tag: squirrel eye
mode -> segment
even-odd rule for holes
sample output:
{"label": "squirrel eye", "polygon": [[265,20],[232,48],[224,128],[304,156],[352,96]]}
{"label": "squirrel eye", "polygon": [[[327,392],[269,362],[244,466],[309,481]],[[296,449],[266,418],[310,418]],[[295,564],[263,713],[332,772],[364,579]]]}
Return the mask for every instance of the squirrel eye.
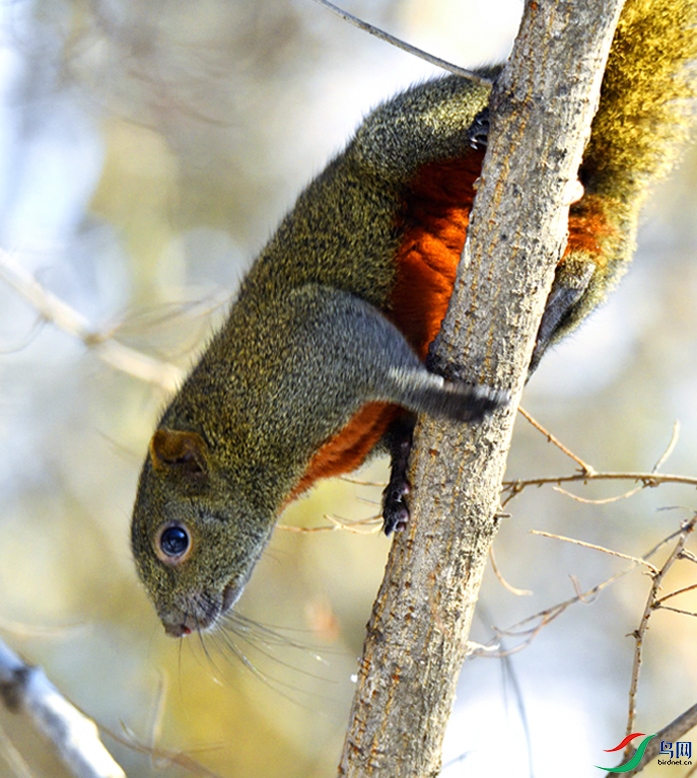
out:
{"label": "squirrel eye", "polygon": [[192,544],[190,533],[184,525],[178,522],[173,522],[163,525],[157,535],[155,541],[155,550],[159,559],[165,563],[171,565],[175,565],[185,560],[188,556],[190,552]]}

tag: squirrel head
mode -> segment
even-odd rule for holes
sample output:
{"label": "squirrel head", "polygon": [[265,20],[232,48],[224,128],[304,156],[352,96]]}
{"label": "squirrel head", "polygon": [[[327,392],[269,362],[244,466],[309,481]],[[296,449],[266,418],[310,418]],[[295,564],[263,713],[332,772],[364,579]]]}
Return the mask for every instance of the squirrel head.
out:
{"label": "squirrel head", "polygon": [[273,521],[259,520],[258,511],[243,507],[235,498],[235,490],[217,464],[213,453],[203,437],[196,432],[160,428],[152,436],[148,455],[141,472],[131,528],[131,542],[138,574],[155,606],[167,634],[178,637],[213,627],[238,599],[266,543]]}

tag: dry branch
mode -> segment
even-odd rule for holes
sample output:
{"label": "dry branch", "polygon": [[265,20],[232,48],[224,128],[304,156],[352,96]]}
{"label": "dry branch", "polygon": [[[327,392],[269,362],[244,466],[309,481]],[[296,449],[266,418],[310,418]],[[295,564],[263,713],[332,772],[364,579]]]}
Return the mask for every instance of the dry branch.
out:
{"label": "dry branch", "polygon": [[[544,477],[529,479],[522,479],[505,482],[503,485],[508,494],[503,502],[503,507],[525,489],[531,486],[541,486],[551,484],[559,486],[563,483],[571,483],[575,482],[585,484],[591,481],[618,481],[626,480],[638,482],[642,488],[653,487],[666,483],[679,484],[697,487],[697,477],[674,474],[657,473],[651,472],[606,472],[578,473],[570,475]],[[577,496],[564,492],[566,494],[578,500]],[[617,500],[614,496],[609,501]],[[589,500],[586,502],[603,502]],[[636,493],[637,489],[631,492]]]}
{"label": "dry branch", "polygon": [[639,677],[642,661],[644,643],[649,621],[659,599],[660,587],[668,571],[681,556],[688,538],[695,529],[697,522],[697,515],[682,523],[678,537],[678,541],[667,559],[661,567],[652,577],[652,583],[639,626],[634,634],[635,642],[635,649],[630,687],[626,734],[630,734],[634,730]]}
{"label": "dry branch", "polygon": [[173,392],[180,384],[183,378],[183,372],[176,366],[156,359],[129,347],[91,327],[86,318],[44,287],[13,258],[6,252],[0,250],[0,277],[28,301],[44,319],[51,322],[60,329],[77,338],[96,353],[99,358],[112,367],[149,383],[159,386],[169,393]]}
{"label": "dry branch", "polygon": [[[547,440],[558,448],[567,456],[579,465],[581,472],[566,476],[552,476],[529,479],[521,479],[504,482],[503,486],[508,495],[502,500],[502,508],[525,489],[531,486],[542,486],[548,484],[554,484],[559,492],[579,502],[598,505],[609,503],[632,496],[647,487],[655,487],[663,483],[670,483],[688,485],[697,487],[697,477],[659,473],[658,471],[671,455],[677,444],[680,428],[679,422],[674,422],[670,441],[649,473],[637,472],[620,473],[616,472],[600,472],[583,460],[519,406],[518,410],[531,425],[545,436]],[[637,482],[638,486],[619,495],[602,499],[586,499],[558,487],[563,483],[578,482],[585,484],[591,481],[601,481],[604,480],[629,480]]]}
{"label": "dry branch", "polygon": [[27,665],[0,640],[0,698],[9,711],[25,714],[37,730],[51,741],[68,769],[79,778],[126,778],[124,771],[113,759],[100,740],[97,726],[62,696],[40,668]]}
{"label": "dry branch", "polygon": [[573,452],[566,446],[554,435],[544,427],[523,408],[519,406],[518,411],[526,420],[532,426],[547,438],[548,442],[554,445],[558,448],[567,456],[578,464],[583,474],[592,475],[595,473],[594,468]]}
{"label": "dry branch", "polygon": [[[621,5],[620,0],[579,0],[546,4],[529,1],[513,54],[492,93],[492,129],[466,246],[450,308],[434,351],[435,361],[447,374],[510,390],[516,401],[521,393],[543,307],[564,242],[570,197],[597,100],[601,79]],[[393,544],[385,576],[370,619],[348,731],[339,771],[340,775],[400,778],[439,774],[442,740],[452,707],[456,682],[467,648],[469,629],[488,552],[497,526],[500,490],[515,412],[513,406],[497,413],[488,423],[469,428],[422,419],[417,430],[411,476],[411,522]]]}
{"label": "dry branch", "polygon": [[536,530],[531,530],[531,533],[539,536],[562,541],[581,546],[588,549],[600,551],[607,554],[633,562],[638,565],[644,565],[654,574],[658,574],[658,569],[653,565],[644,559],[613,550],[602,546],[552,533]]}
{"label": "dry branch", "polygon": [[[640,566],[649,566],[653,575],[658,574],[665,570],[666,562],[659,568],[648,561],[662,548],[678,537],[678,547],[670,554],[668,561],[671,565],[677,558],[695,561],[692,555],[683,547],[694,519],[690,519],[687,523],[682,523],[679,529],[669,534],[640,557],[635,557],[591,544],[557,535],[533,531],[536,534],[570,542],[609,554],[631,562],[631,566],[623,569],[585,591],[581,591],[578,585],[574,580],[575,596],[555,604],[527,617],[505,629],[492,627],[497,636],[522,637],[521,643],[503,652],[494,652],[490,644],[486,646],[486,651],[475,650],[471,653],[492,657],[505,656],[520,650],[528,645],[544,627],[563,613],[571,606],[579,602],[588,603],[603,590]],[[692,590],[696,585],[691,585],[672,592],[660,599],[652,600],[654,610],[659,608],[670,609],[662,603],[670,597]],[[681,611],[687,615],[696,615],[689,612]]]}
{"label": "dry branch", "polygon": [[320,4],[331,11],[345,21],[376,38],[449,72],[466,77],[480,84],[491,84],[490,80],[483,77],[474,71],[467,70],[413,46],[386,32],[345,11],[327,0],[315,0]]}

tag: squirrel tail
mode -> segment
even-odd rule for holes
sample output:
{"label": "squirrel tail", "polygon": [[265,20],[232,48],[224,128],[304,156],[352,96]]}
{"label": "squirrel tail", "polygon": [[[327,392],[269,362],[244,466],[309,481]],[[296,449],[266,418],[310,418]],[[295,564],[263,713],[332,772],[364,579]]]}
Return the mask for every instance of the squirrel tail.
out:
{"label": "squirrel tail", "polygon": [[650,185],[670,171],[686,142],[694,122],[697,91],[697,0],[627,0],[618,23],[602,85],[599,107],[592,124],[591,135],[578,175],[584,189],[584,196],[570,207],[568,246],[558,268],[542,322],[531,366],[533,371],[548,345],[557,342],[578,325],[607,295],[627,269],[634,250],[640,210],[650,193]]}
{"label": "squirrel tail", "polygon": [[630,211],[637,212],[647,195],[647,184],[669,172],[687,138],[695,107],[691,102],[697,95],[697,0],[628,0],[618,23],[602,86],[599,108],[593,122],[591,137],[581,170],[582,181],[588,192],[601,194],[627,202]]}

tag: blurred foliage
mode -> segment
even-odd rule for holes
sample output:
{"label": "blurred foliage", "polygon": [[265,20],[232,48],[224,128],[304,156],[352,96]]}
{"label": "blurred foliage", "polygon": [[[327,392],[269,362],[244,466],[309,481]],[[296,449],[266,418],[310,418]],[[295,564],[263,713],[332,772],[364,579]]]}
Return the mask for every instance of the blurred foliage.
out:
{"label": "blurred foliage", "polygon": [[[187,368],[224,314],[226,298],[297,192],[343,142],[371,104],[433,70],[343,24],[310,0],[240,1],[24,0],[2,4],[3,58],[0,62],[0,239],[43,283],[100,329],[141,350]],[[156,417],[166,399],[161,391],[109,369],[78,341],[45,322],[14,292],[0,283],[0,427],[5,455],[0,473],[0,632],[28,660],[40,664],[67,695],[120,739],[106,741],[130,776],[184,775],[184,769],[147,754],[148,747],[187,754],[223,776],[317,776],[331,774],[338,760],[364,628],[389,545],[379,534],[300,533],[280,529],[240,603],[237,631],[177,642],[166,639],[132,571],[127,528],[138,470]],[[665,446],[675,417],[682,421],[682,437],[665,471],[697,473],[697,267],[693,260],[697,238],[697,155],[652,199],[634,268],[610,303],[575,337],[547,358],[523,398],[528,409],[596,469],[649,470]],[[637,571],[591,603],[574,606],[512,660],[531,732],[528,741],[499,660],[475,659],[464,666],[467,693],[456,708],[445,759],[472,752],[443,775],[492,770],[491,749],[495,747],[502,776],[527,775],[526,749],[531,747],[537,776],[556,774],[561,758],[569,775],[590,775],[600,747],[615,745],[623,731],[633,641],[648,585]],[[625,564],[601,554],[528,534],[535,527],[641,555],[695,509],[692,490],[663,486],[606,506],[581,504],[550,489],[530,490],[512,502],[496,544],[498,565],[510,583],[535,593],[515,598],[490,575],[475,639],[489,640],[491,623],[503,627],[574,594],[569,574],[588,588]],[[386,0],[345,4],[349,10],[467,66],[503,57],[516,27],[517,2],[483,8],[477,3]],[[650,733],[695,701],[695,620],[659,612],[648,641],[638,725]],[[380,487],[337,481],[323,484],[284,514],[283,525],[318,526],[326,514],[353,520],[377,514]],[[510,478],[570,472],[574,465],[527,425],[520,423],[510,461]],[[62,775],[52,755],[10,715],[0,710],[0,727],[38,775]],[[587,498],[620,494],[625,485],[596,484],[568,489]],[[694,568],[684,563],[670,579],[674,588],[694,581]],[[375,463],[363,474],[368,481],[384,479],[385,463]],[[578,733],[574,765],[568,764],[570,730]],[[8,774],[5,740],[0,737],[0,775]],[[697,598],[688,593],[678,605],[695,611]]]}

